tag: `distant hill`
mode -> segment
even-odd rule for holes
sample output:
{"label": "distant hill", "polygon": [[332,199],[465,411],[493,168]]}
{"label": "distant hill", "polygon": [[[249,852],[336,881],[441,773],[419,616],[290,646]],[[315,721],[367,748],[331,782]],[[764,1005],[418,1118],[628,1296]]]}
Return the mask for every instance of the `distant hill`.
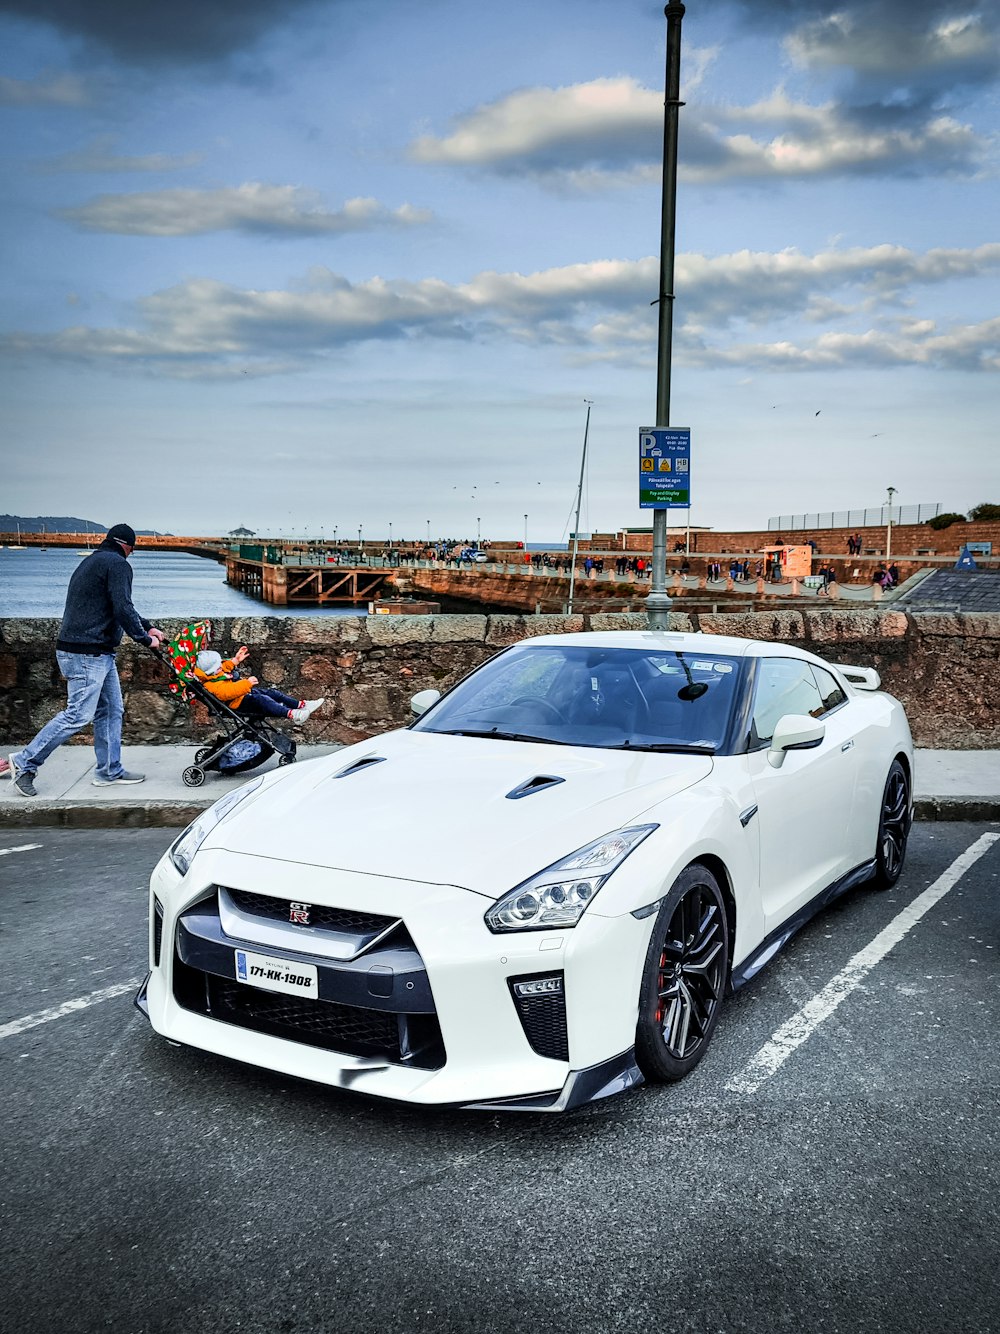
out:
{"label": "distant hill", "polygon": [[[19,526],[22,533],[90,533],[96,536],[103,536],[107,531],[106,525],[71,516],[38,516],[30,517],[6,514],[0,514],[0,532],[13,533]],[[143,536],[171,536],[171,534],[139,529],[136,533]]]}

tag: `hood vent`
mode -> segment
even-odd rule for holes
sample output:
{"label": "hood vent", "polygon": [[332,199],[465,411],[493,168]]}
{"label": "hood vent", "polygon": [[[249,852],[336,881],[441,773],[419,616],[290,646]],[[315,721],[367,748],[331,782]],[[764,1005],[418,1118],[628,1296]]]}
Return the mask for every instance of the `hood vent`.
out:
{"label": "hood vent", "polygon": [[366,756],[357,760],[350,765],[333,776],[336,780],[360,772],[384,761],[386,757],[378,756]]}
{"label": "hood vent", "polygon": [[523,783],[506,794],[506,798],[514,800],[529,796],[564,782],[565,778],[549,775],[539,775]]}

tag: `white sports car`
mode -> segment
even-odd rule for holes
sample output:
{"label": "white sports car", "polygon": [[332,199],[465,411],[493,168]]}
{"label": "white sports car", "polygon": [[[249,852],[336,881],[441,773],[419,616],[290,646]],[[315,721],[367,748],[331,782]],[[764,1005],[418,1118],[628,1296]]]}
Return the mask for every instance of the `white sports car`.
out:
{"label": "white sports car", "polygon": [[696,634],[613,632],[538,637],[503,650],[442,697],[432,690],[414,696],[411,726],[251,781],[202,814],[175,842],[151,875],[149,974],[136,1000],[157,1032],[173,1040],[287,1074],[414,1103],[560,1111],[647,1081],[675,1081],[693,1068],[709,1045],[726,991],[744,984],[813,913],[851,885],[892,885],[901,872],[912,814],[913,750],[905,713],[870,669],[833,666],[794,646]]}

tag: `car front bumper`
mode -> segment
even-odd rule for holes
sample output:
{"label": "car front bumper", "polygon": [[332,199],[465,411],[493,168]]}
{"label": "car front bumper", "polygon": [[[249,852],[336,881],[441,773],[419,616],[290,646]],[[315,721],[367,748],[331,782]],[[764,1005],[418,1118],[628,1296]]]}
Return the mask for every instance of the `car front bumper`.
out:
{"label": "car front bumper", "polygon": [[[278,862],[219,851],[202,852],[183,880],[165,856],[153,873],[150,889],[150,972],[137,1001],[156,1032],[171,1040],[299,1078],[413,1103],[540,1111],[562,1111],[642,1082],[633,1053],[639,986],[650,925],[629,915],[603,919],[590,910],[572,930],[492,935],[482,919],[491,900],[463,889]],[[217,886],[237,886],[253,895],[354,909],[402,921],[413,953],[367,954],[350,961],[331,957],[310,932],[281,928],[296,947],[290,950],[270,929],[242,923],[236,936],[213,905]],[[317,965],[320,998],[271,1008],[292,1023],[283,1027],[258,1017],[271,1001],[237,980],[234,959],[238,947]],[[360,1042],[338,1051],[340,1038],[295,1032],[295,1023],[312,1023],[312,1009],[366,1019]],[[527,1005],[515,999],[514,980],[561,977],[562,995]],[[376,1033],[398,1022],[403,1042],[380,1048]],[[427,1035],[429,1023],[440,1033],[420,1046],[411,1034]]]}

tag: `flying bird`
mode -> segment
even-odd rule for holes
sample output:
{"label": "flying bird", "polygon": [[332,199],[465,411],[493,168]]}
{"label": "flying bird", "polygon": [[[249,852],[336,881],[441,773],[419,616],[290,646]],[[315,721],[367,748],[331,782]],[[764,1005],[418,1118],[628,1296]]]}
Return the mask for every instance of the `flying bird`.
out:
{"label": "flying bird", "polygon": [[820,414],[821,410],[817,410],[814,415],[818,417]]}

